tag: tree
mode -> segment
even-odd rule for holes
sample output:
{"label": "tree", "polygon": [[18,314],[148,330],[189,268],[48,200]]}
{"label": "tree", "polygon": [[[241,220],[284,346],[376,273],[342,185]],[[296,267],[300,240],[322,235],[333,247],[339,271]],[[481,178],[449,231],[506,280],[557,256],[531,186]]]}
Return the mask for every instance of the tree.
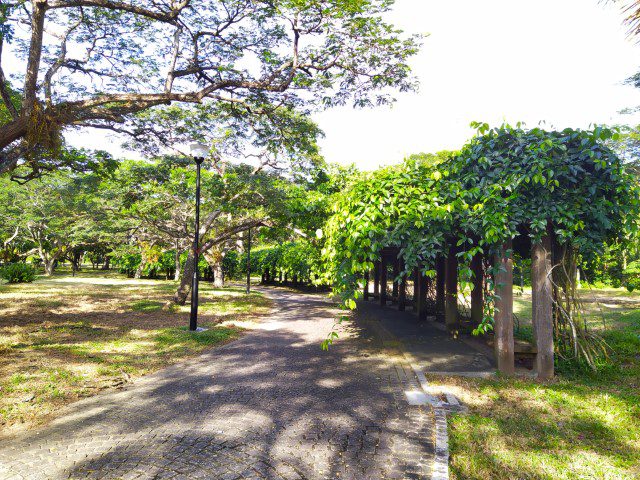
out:
{"label": "tree", "polygon": [[[235,107],[238,121],[271,115],[279,109],[304,115],[311,109],[353,102],[357,107],[389,102],[391,90],[407,90],[415,87],[406,60],[417,51],[417,37],[402,38],[402,33],[383,21],[382,16],[391,6],[391,0],[288,0],[277,2],[266,0],[215,0],[195,3],[189,0],[20,0],[0,5],[0,56],[7,45],[23,64],[25,72],[13,75],[15,89],[21,93],[19,105],[11,99],[0,57],[0,97],[11,118],[0,126],[0,173],[7,172],[24,162],[37,172],[42,161],[54,169],[63,131],[73,127],[93,127],[131,133],[141,139],[147,129],[140,125],[140,112],[173,103],[223,110]],[[28,27],[26,33],[16,28],[18,24]]]}
{"label": "tree", "polygon": [[95,245],[108,235],[108,222],[105,214],[100,207],[100,203],[95,193],[101,179],[96,175],[78,175],[68,171],[53,174],[44,181],[40,179],[22,186],[18,185],[6,178],[2,179],[0,194],[4,208],[2,215],[3,230],[13,232],[13,238],[20,238],[27,243],[20,256],[37,255],[43,263],[46,275],[53,274],[56,263],[74,251],[79,252],[88,245]]}
{"label": "tree", "polygon": [[[188,251],[175,301],[184,304],[190,290],[190,282],[193,272],[193,256],[191,245],[194,237],[195,171],[183,158],[165,158],[153,162],[129,161],[122,164],[108,187],[101,196],[109,199],[111,210],[129,226],[129,243],[135,244],[142,257],[137,272],[138,277],[151,256],[156,257],[158,252],[174,249],[177,260],[181,254]],[[222,255],[225,245],[244,231],[258,226],[268,221],[283,203],[283,194],[277,187],[280,176],[266,171],[256,172],[251,165],[226,165],[222,172],[212,167],[211,161],[203,164],[200,236],[199,252],[206,258],[213,259],[213,268],[221,268]],[[178,269],[183,266],[176,260]]]}

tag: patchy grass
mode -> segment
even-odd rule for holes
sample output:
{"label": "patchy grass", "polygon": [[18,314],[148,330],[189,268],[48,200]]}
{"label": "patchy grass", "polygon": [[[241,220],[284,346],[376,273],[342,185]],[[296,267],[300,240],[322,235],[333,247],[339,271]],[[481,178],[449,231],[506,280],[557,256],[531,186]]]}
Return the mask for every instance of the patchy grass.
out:
{"label": "patchy grass", "polygon": [[[608,290],[587,291],[603,303],[586,302],[590,327],[598,330],[615,351],[596,374],[577,366],[559,362],[556,380],[546,383],[522,379],[481,379],[439,378],[433,380],[460,397],[469,407],[469,414],[450,416],[449,423],[452,479],[640,479],[640,302],[640,295]],[[530,299],[526,294],[518,300],[515,307],[521,318],[521,337],[530,333]],[[615,302],[622,297],[625,302]]]}
{"label": "patchy grass", "polygon": [[271,302],[259,293],[245,295],[242,289],[229,288],[215,289],[203,281],[200,286],[199,324],[210,329],[196,334],[188,331],[189,306],[176,306],[169,302],[177,284],[172,281],[137,280],[125,278],[113,272],[85,271],[74,277],[59,274],[49,278],[41,277],[32,284],[0,285],[0,436],[5,436],[47,420],[64,404],[105,389],[119,387],[134,378],[154,371],[213,346],[223,344],[239,336],[242,330],[239,326],[250,320],[254,321],[271,310]]}

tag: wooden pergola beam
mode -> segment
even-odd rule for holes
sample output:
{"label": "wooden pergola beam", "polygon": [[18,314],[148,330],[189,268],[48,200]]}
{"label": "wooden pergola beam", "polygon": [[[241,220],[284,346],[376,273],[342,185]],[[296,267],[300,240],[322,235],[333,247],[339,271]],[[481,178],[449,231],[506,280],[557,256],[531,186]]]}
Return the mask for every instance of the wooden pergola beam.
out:
{"label": "wooden pergola beam", "polygon": [[380,287],[380,263],[381,262],[378,261],[374,262],[374,289],[373,294],[374,298],[378,298],[379,297]]}
{"label": "wooden pergola beam", "polygon": [[[407,277],[405,273],[400,280],[399,286],[398,299],[398,311],[405,311],[406,307],[406,295]],[[404,271],[405,269],[404,261],[400,260],[400,269]]]}
{"label": "wooden pergola beam", "polygon": [[400,263],[399,257],[395,256],[392,261],[393,270],[392,287],[392,303],[396,303],[398,301],[399,289],[399,284],[396,280],[400,272],[400,266],[399,261]]}
{"label": "wooden pergola beam", "polygon": [[367,301],[369,297],[369,289],[370,273],[368,270],[364,275],[364,280],[363,297],[365,301]]}
{"label": "wooden pergola beam", "polygon": [[417,271],[416,282],[417,280],[417,297],[413,300],[415,300],[415,308],[417,315],[419,321],[425,321],[427,317],[427,310],[426,306],[428,283],[428,278],[423,274],[419,268],[415,271]]}

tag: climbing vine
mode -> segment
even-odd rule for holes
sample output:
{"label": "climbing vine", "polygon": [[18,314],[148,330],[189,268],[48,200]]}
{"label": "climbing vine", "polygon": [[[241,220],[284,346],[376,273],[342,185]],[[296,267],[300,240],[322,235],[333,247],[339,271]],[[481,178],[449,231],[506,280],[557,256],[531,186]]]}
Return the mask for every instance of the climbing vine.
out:
{"label": "climbing vine", "polygon": [[[465,145],[459,153],[440,163],[425,162],[412,158],[399,165],[375,171],[344,193],[334,206],[333,215],[325,226],[326,242],[322,255],[328,266],[327,276],[342,300],[344,308],[355,308],[364,273],[370,271],[384,247],[398,247],[405,266],[404,276],[418,266],[427,276],[435,276],[435,258],[447,255],[449,245],[454,242],[461,267],[460,276],[462,282],[471,281],[473,273],[467,266],[476,253],[489,258],[509,239],[523,238],[530,244],[549,232],[557,245],[567,247],[575,254],[587,258],[598,253],[604,243],[625,233],[625,239],[635,235],[639,198],[636,182],[626,171],[621,160],[605,143],[618,135],[614,130],[601,127],[590,130],[568,129],[560,131],[547,131],[539,128],[529,129],[505,125],[495,128],[477,123],[478,134]],[[491,329],[492,308],[485,308],[485,317],[478,331]],[[332,342],[333,334],[324,344],[325,348]],[[493,304],[489,294],[487,304]]]}

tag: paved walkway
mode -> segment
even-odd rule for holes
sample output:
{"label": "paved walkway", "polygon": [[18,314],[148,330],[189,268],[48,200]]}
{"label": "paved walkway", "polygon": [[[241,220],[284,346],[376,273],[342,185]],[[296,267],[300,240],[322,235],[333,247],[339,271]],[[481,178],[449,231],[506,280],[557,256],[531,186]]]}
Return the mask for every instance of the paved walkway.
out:
{"label": "paved walkway", "polygon": [[[419,321],[415,314],[410,308],[405,311],[399,311],[393,306],[381,307],[377,301],[360,301],[358,305],[359,317],[363,320],[373,320],[397,341],[401,342],[403,351],[409,355],[413,363],[427,373],[454,374],[476,374],[493,375],[495,371],[495,363],[491,349],[487,347],[481,348],[481,343],[472,336],[464,335],[459,339],[453,339],[443,325],[435,322],[435,316],[426,321]],[[470,337],[468,341],[461,340]]]}
{"label": "paved walkway", "polygon": [[410,370],[392,356],[382,354],[378,341],[363,329],[350,324],[342,329],[340,341],[327,353],[318,346],[331,328],[337,313],[324,297],[271,289],[266,292],[278,303],[273,317],[238,341],[141,379],[122,391],[99,395],[73,404],[46,428],[28,433],[0,445],[0,479],[55,479],[59,478],[160,479],[385,479],[430,478],[433,453],[433,413],[426,407],[408,405],[403,392],[411,378]]}

